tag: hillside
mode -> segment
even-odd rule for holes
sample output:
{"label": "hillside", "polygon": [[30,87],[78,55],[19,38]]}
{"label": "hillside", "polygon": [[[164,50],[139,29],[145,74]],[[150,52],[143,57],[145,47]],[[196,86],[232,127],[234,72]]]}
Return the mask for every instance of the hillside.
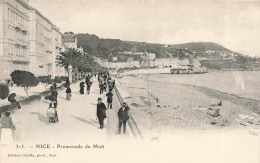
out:
{"label": "hillside", "polygon": [[174,51],[171,49],[186,49],[192,52],[205,52],[209,50],[211,51],[222,52],[228,52],[228,53],[232,52],[232,51],[216,43],[208,42],[194,42],[182,44],[176,44],[170,45],[166,48],[164,44],[159,44],[140,42],[128,41],[124,41],[117,39],[102,39],[95,35],[85,34],[79,33],[81,34],[77,34],[78,41],[78,45],[84,49],[87,53],[93,53],[93,55],[101,56],[105,58],[107,58],[111,55],[115,55],[116,52],[125,51],[144,51],[151,52],[156,54],[156,57],[170,57],[166,55],[168,52],[171,53]]}
{"label": "hillside", "polygon": [[112,61],[113,57],[117,57],[119,61],[125,62],[128,58],[132,58],[135,60],[139,60],[141,59],[133,55],[123,55],[119,53],[124,51],[141,52],[146,52],[155,53],[156,58],[176,58],[180,59],[189,58],[199,58],[202,64],[208,68],[219,69],[250,69],[253,67],[260,67],[260,59],[247,56],[234,52],[216,43],[210,42],[194,42],[182,44],[178,44],[168,45],[151,43],[130,41],[123,41],[119,39],[102,39],[95,35],[81,33],[76,35],[78,42],[78,46],[83,48],[86,53],[91,56],[94,56]]}
{"label": "hillside", "polygon": [[188,50],[193,51],[200,52],[204,52],[210,50],[210,51],[223,52],[230,52],[228,53],[232,52],[232,51],[224,47],[223,46],[216,43],[210,42],[190,42],[192,43],[178,44],[172,45],[174,48],[185,49],[187,48]]}

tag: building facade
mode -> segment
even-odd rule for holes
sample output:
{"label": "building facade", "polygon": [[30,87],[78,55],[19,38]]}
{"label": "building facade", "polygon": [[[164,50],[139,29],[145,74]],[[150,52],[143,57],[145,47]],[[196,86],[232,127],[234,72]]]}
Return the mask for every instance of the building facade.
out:
{"label": "building facade", "polygon": [[53,51],[52,43],[53,39],[52,28],[52,23],[39,12],[35,9],[31,9],[30,12],[30,50],[29,54],[30,58],[30,68],[31,72],[37,76],[52,75]]}
{"label": "building facade", "polygon": [[65,32],[62,37],[63,47],[63,51],[64,51],[69,48],[76,49],[83,54],[84,52],[83,48],[81,47],[78,48],[78,41],[76,37],[73,32]]}
{"label": "building facade", "polygon": [[29,55],[29,36],[30,32],[29,27],[29,17],[30,19],[29,11],[31,7],[26,3],[29,1],[17,0],[0,0],[0,70],[0,81],[5,80],[10,78],[10,74],[15,70],[29,70],[29,64],[30,60]]}
{"label": "building facade", "polygon": [[50,75],[54,76],[56,71],[61,72],[61,76],[65,75],[65,70],[61,67],[56,68],[55,57],[59,54],[62,49],[62,34],[56,26],[38,11],[29,5],[29,0],[0,0],[0,81],[10,79],[10,74],[15,70],[20,70],[29,71],[33,73],[37,76],[43,76]]}
{"label": "building facade", "polygon": [[53,67],[52,74],[52,78],[55,78],[55,76],[66,76],[67,74],[64,68],[57,64],[56,59],[58,55],[59,55],[61,51],[62,52],[63,45],[62,44],[62,34],[59,29],[60,28],[57,28],[54,24],[52,27],[52,38],[53,54],[52,63]]}

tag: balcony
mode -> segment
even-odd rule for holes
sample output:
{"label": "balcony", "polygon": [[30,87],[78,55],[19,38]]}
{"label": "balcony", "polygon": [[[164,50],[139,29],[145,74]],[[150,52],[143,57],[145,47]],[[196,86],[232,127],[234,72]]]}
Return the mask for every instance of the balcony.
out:
{"label": "balcony", "polygon": [[30,61],[30,59],[26,53],[25,55],[19,54],[10,54],[10,60],[11,62],[20,63],[29,63]]}
{"label": "balcony", "polygon": [[21,44],[21,47],[25,48],[29,46],[29,43],[25,42],[21,42],[20,46]]}
{"label": "balcony", "polygon": [[21,26],[20,30],[24,33],[27,33],[28,31],[25,27]]}
{"label": "balcony", "polygon": [[21,26],[20,25],[16,25],[14,28],[19,31],[21,30]]}
{"label": "balcony", "polygon": [[21,44],[19,40],[15,40],[14,43],[16,46],[21,46]]}
{"label": "balcony", "polygon": [[48,50],[45,51],[48,53],[52,53],[52,51]]}

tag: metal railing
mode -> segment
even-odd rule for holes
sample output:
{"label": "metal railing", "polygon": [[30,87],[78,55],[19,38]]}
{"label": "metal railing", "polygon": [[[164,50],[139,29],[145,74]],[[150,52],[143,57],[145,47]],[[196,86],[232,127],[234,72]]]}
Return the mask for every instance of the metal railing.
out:
{"label": "metal railing", "polygon": [[[139,139],[139,138],[143,139],[142,133],[141,132],[137,125],[137,124],[132,116],[130,112],[128,112],[129,116],[128,124],[132,134],[133,134],[133,135],[135,139]],[[117,97],[120,104],[121,106],[123,102],[124,102],[122,97],[119,92],[117,86],[116,88],[116,84],[114,87],[114,91],[115,91]]]}

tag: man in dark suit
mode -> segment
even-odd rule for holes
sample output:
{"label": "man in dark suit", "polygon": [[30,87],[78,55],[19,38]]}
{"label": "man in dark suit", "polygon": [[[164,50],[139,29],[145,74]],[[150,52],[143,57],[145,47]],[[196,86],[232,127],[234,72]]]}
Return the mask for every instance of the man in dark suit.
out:
{"label": "man in dark suit", "polygon": [[106,117],[106,109],[107,109],[104,103],[103,103],[101,98],[98,98],[97,111],[96,115],[97,115],[99,121],[100,127],[100,129],[103,129],[104,127],[104,120]]}
{"label": "man in dark suit", "polygon": [[112,108],[113,94],[111,88],[108,93],[106,95],[107,97],[108,109],[112,109]]}
{"label": "man in dark suit", "polygon": [[128,112],[130,109],[127,105],[126,103],[123,103],[121,108],[120,108],[118,112],[119,124],[118,133],[116,134],[120,134],[121,132],[121,127],[123,123],[123,133],[126,134],[126,123],[129,118]]}

